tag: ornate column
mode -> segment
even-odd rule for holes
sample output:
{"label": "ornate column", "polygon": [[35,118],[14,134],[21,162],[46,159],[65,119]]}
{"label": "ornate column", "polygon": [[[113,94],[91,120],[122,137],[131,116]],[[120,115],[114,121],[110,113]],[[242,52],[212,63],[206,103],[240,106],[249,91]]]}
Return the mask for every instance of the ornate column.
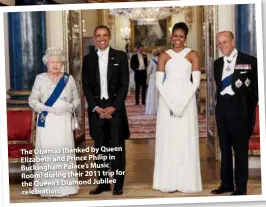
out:
{"label": "ornate column", "polygon": [[257,56],[257,52],[256,47],[257,49],[256,34],[256,25],[255,8],[255,4],[239,4],[241,5],[236,5],[236,48],[243,52],[253,56]]}
{"label": "ornate column", "polygon": [[10,83],[10,90],[7,92],[10,97],[11,98],[7,100],[8,106],[27,105],[27,100],[33,85],[36,75],[45,71],[45,66],[42,61],[42,58],[46,49],[46,39],[45,16],[45,12],[16,12],[14,13],[8,13],[8,31],[9,39]]}

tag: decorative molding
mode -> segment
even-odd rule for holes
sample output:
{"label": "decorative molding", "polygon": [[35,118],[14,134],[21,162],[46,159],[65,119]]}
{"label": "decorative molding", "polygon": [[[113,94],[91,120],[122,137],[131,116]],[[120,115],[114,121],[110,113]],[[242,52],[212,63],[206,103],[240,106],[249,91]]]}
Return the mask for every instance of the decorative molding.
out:
{"label": "decorative molding", "polygon": [[16,105],[28,105],[28,100],[16,100],[8,99],[6,100],[7,104]]}
{"label": "decorative molding", "polygon": [[109,10],[108,13],[108,26],[110,29],[111,31],[114,25],[115,20],[114,16],[109,13]]}
{"label": "decorative molding", "polygon": [[[219,25],[218,16],[219,14],[218,5],[215,5],[214,8],[214,27],[215,35],[215,39],[216,41],[216,37],[218,33],[219,29]],[[219,50],[216,46],[216,44],[214,44],[215,52],[214,60],[215,58],[216,60],[219,56]]]}
{"label": "decorative molding", "polygon": [[193,8],[195,7],[189,6],[191,7],[187,7],[187,9],[185,11],[185,21],[188,25],[190,29],[191,29],[193,22],[193,16],[194,18],[193,12]]}
{"label": "decorative molding", "polygon": [[[216,40],[219,29],[218,16],[218,5],[214,5],[212,9],[213,13],[213,20],[212,18],[213,26],[213,31],[214,35],[213,40],[214,38],[213,51],[213,60],[217,59],[219,56],[219,50],[217,46],[216,48]],[[221,156],[221,154],[219,144],[218,134],[217,130],[217,126],[215,117],[213,117],[213,121],[215,129],[214,130],[214,134],[215,140],[216,138],[215,144],[216,160],[220,160]],[[212,91],[214,91],[215,87],[216,87],[214,81],[212,85],[213,89]],[[212,80],[214,80],[214,76],[213,75]],[[214,96],[216,95],[212,94],[214,98]],[[210,103],[213,104],[215,103]]]}
{"label": "decorative molding", "polygon": [[68,72],[69,61],[68,52],[69,54],[68,45],[68,32],[69,34],[67,21],[68,15],[68,11],[64,10],[62,12],[62,18],[63,34],[63,48],[64,54],[66,58],[66,63],[64,67],[64,71],[67,72]]}
{"label": "decorative molding", "polygon": [[206,101],[207,119],[207,129],[208,133],[207,138],[207,145],[211,152],[210,156],[216,158],[216,160],[220,160],[221,155],[219,149],[219,143],[218,138],[217,127],[215,118],[214,109],[215,99],[214,101],[215,85],[214,81],[213,74],[213,62],[217,57],[218,51],[216,45],[216,40],[218,25],[218,6],[214,6],[204,6],[204,37],[205,43],[204,41],[205,57],[205,66],[207,81],[206,87],[207,93]]}
{"label": "decorative molding", "polygon": [[13,96],[29,96],[31,93],[31,91],[27,90],[12,90],[10,88],[7,92],[8,95]]}
{"label": "decorative molding", "polygon": [[[80,66],[80,70],[82,70],[83,52],[83,40],[82,42],[83,36],[83,30],[82,25],[83,27],[82,18],[82,14],[81,10],[72,10],[70,11],[62,11],[63,36],[63,48],[67,61],[65,69],[65,71],[70,73],[78,84],[81,84],[80,80],[75,79],[75,75],[73,65],[73,59],[79,55]],[[83,91],[81,86],[80,89],[80,93],[81,105],[80,103],[81,111],[81,130],[75,130],[74,132],[75,138],[76,140],[80,140],[85,139],[85,113],[84,108],[85,104],[84,100],[84,96]],[[75,37],[78,38],[76,48],[77,50],[73,51],[73,46],[74,36],[75,35],[79,35]],[[77,29],[79,29],[73,35],[73,28],[75,27],[74,24],[78,25]],[[77,16],[75,24],[73,21],[74,14],[78,15]],[[75,54],[73,53],[76,52]]]}

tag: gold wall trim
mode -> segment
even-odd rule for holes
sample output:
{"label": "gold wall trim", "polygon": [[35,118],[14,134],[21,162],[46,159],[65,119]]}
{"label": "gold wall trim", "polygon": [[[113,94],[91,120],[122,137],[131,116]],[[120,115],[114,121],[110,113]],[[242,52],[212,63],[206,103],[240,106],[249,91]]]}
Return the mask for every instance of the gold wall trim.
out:
{"label": "gold wall trim", "polygon": [[66,58],[66,63],[64,69],[65,72],[70,72],[68,71],[69,65],[68,48],[68,27],[67,25],[68,11],[62,11],[62,18],[63,34],[63,48],[64,54]]}
{"label": "gold wall trim", "polygon": [[11,90],[11,89],[7,91],[7,94],[13,96],[27,96],[31,94],[31,91],[27,90],[18,90],[20,91],[16,90]]}
{"label": "gold wall trim", "polygon": [[[215,5],[214,8],[214,13],[215,11],[214,18],[214,25],[215,37],[216,37],[219,31],[218,27],[219,29],[218,13],[219,15],[218,5]],[[216,44],[214,44],[215,52],[214,60],[215,58],[216,60],[219,56],[219,50],[217,46],[216,48]]]}
{"label": "gold wall trim", "polygon": [[7,101],[7,104],[19,104],[17,105],[24,104],[28,104],[28,100],[17,100],[7,99],[6,103]]}

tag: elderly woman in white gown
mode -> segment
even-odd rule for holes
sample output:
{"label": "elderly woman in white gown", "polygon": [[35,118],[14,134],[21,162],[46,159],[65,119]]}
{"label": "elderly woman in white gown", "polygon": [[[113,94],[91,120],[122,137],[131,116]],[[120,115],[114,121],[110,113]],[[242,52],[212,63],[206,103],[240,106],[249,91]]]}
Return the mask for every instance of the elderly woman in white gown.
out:
{"label": "elderly woman in white gown", "polygon": [[32,109],[37,112],[36,141],[34,154],[36,159],[34,166],[34,177],[33,188],[34,194],[38,194],[42,197],[62,197],[78,193],[79,188],[78,181],[78,177],[74,175],[78,171],[75,169],[76,163],[75,158],[73,133],[71,125],[72,112],[76,109],[80,102],[75,82],[72,76],[67,73],[61,72],[62,67],[65,60],[62,49],[56,48],[48,48],[43,58],[43,62],[47,67],[49,71],[37,75],[29,99],[29,104]]}

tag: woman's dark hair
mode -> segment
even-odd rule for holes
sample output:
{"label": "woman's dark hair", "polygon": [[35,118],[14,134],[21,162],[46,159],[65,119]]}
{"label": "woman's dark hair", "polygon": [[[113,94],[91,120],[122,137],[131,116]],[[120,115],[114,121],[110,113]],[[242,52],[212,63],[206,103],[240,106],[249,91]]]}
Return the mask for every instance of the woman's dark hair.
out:
{"label": "woman's dark hair", "polygon": [[177,23],[173,26],[172,31],[173,34],[175,30],[180,29],[184,31],[186,37],[187,35],[189,30],[187,25],[183,22],[178,22],[180,23]]}

